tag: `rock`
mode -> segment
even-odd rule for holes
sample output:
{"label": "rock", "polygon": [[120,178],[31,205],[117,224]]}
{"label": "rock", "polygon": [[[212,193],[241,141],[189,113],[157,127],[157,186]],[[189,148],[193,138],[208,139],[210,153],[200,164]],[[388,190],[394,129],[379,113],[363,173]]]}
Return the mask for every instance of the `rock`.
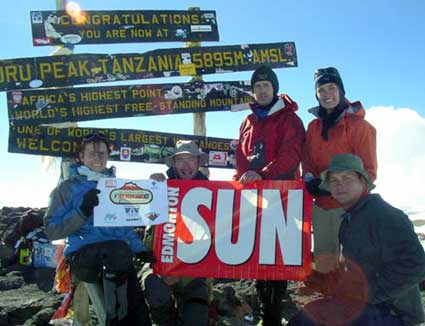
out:
{"label": "rock", "polygon": [[0,245],[0,266],[6,266],[11,264],[15,257],[15,249],[5,245]]}
{"label": "rock", "polygon": [[5,291],[14,289],[18,289],[24,285],[24,279],[22,276],[18,275],[10,275],[14,273],[9,273],[4,276],[0,277],[0,291]]}
{"label": "rock", "polygon": [[38,326],[49,325],[49,321],[50,321],[52,316],[55,312],[56,309],[52,308],[53,307],[49,307],[43,309],[38,312],[30,319],[26,321],[23,325],[26,326]]}
{"label": "rock", "polygon": [[[30,320],[42,310],[49,308],[53,315],[54,310],[59,306],[62,296],[53,292],[45,292],[39,289],[36,284],[25,284],[18,288],[1,291],[0,300],[0,314],[7,316],[8,324],[5,325],[21,325]],[[48,325],[48,321],[43,324],[25,324],[28,325]]]}
{"label": "rock", "polygon": [[[49,321],[60,304],[64,296],[52,291],[55,270],[50,268],[36,269],[31,266],[24,266],[16,264],[16,257],[14,247],[16,241],[24,232],[28,233],[33,225],[38,225],[46,209],[33,209],[25,207],[13,208],[4,206],[0,211],[0,240],[4,242],[0,243],[0,326],[22,325],[27,326],[36,326],[49,325]],[[253,280],[239,280],[215,279],[213,287],[214,300],[211,306],[213,321],[212,325],[242,326],[251,325],[257,325],[259,310],[255,288]],[[289,320],[294,314],[306,304],[316,299],[316,295],[301,295],[299,289],[302,284],[301,282],[289,282],[287,294],[282,302],[282,313],[285,320]],[[92,306],[90,309],[93,325],[97,325]],[[244,320],[245,316],[251,315],[255,316],[253,322]],[[23,215],[28,220],[22,224]],[[425,235],[420,239],[425,244]],[[425,290],[425,282],[420,285]],[[7,238],[7,244],[3,241]]]}

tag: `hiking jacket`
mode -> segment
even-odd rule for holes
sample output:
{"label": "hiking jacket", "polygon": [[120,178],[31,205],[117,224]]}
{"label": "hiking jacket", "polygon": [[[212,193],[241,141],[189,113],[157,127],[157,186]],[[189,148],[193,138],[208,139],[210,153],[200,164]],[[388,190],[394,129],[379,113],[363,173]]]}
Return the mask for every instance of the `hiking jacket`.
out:
{"label": "hiking jacket", "polygon": [[[110,240],[122,240],[128,243],[132,251],[136,253],[146,250],[141,240],[132,227],[95,227],[93,224],[93,215],[87,218],[80,210],[84,194],[97,186],[97,181],[88,181],[86,176],[80,175],[77,170],[80,165],[72,165],[70,173],[70,178],[60,183],[51,193],[49,206],[44,217],[44,223],[46,227],[46,233],[50,240],[54,240],[67,238],[67,243],[64,252],[65,257],[78,250],[83,246],[94,243]],[[106,177],[114,177],[116,176],[112,173]]]}
{"label": "hiking jacket", "polygon": [[[364,119],[365,115],[365,111],[360,102],[351,103],[347,102],[349,105],[340,116],[335,126],[328,129],[328,141],[324,140],[321,135],[323,125],[322,120],[318,117],[319,107],[314,107],[308,111],[317,117],[317,118],[310,122],[307,129],[306,139],[303,150],[302,159],[302,170],[303,176],[310,172],[314,178],[319,178],[321,172],[328,168],[330,159],[337,154],[348,153],[354,154],[358,156],[362,159],[364,166],[372,180],[376,179],[377,174],[376,129]],[[328,209],[340,207],[339,203],[330,196],[315,196],[317,206],[324,209]]]}
{"label": "hiking jacket", "polygon": [[400,316],[406,326],[419,324],[424,321],[424,314],[419,291],[419,284],[425,277],[425,256],[424,249],[420,243],[410,220],[402,211],[391,206],[376,194],[369,194],[363,198],[352,208],[344,214],[339,233],[339,237],[342,248],[342,253],[345,261],[352,261],[361,268],[366,278],[368,287],[368,304],[383,304],[388,306],[392,311]]}
{"label": "hiking jacket", "polygon": [[243,174],[249,170],[255,171],[262,176],[263,179],[278,180],[293,180],[299,177],[299,166],[301,158],[302,148],[305,138],[305,130],[302,122],[295,112],[298,108],[297,104],[287,95],[281,95],[277,101],[270,110],[267,116],[261,121],[254,112],[256,108],[256,103],[250,104],[252,113],[245,118],[240,127],[239,140],[236,152],[236,174],[233,179],[238,180]]}

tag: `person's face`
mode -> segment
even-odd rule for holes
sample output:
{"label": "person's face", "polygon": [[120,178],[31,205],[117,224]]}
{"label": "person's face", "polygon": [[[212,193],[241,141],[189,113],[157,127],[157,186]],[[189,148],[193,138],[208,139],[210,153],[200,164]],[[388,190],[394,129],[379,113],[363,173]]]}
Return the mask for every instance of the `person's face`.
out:
{"label": "person's face", "polygon": [[80,159],[82,163],[92,170],[96,172],[102,172],[106,167],[107,161],[109,155],[107,145],[103,142],[90,142],[85,145],[84,150],[80,154]]}
{"label": "person's face", "polygon": [[269,81],[258,81],[254,84],[253,89],[254,99],[255,99],[257,103],[261,106],[265,106],[271,103],[274,97],[274,92],[272,83]]}
{"label": "person's face", "polygon": [[365,180],[355,172],[351,171],[342,171],[340,172],[329,172],[327,177],[327,181],[329,185],[330,191],[332,195],[341,205],[345,209],[349,208],[355,204],[365,192],[367,188],[367,184]]}
{"label": "person's face", "polygon": [[321,106],[329,113],[331,113],[339,103],[340,101],[340,94],[339,89],[336,83],[325,83],[317,88],[316,93],[318,99]]}
{"label": "person's face", "polygon": [[195,176],[200,166],[198,156],[186,153],[181,153],[183,154],[179,154],[174,157],[174,167],[178,177],[182,179],[190,180],[191,179]]}

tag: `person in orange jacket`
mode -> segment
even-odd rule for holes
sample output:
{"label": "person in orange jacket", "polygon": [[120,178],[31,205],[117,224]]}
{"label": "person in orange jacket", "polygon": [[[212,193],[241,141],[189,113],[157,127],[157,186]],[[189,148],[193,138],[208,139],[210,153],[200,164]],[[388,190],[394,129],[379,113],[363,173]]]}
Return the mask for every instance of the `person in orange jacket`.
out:
{"label": "person in orange jacket", "polygon": [[312,218],[314,247],[314,267],[316,271],[323,273],[329,272],[337,268],[340,249],[338,238],[338,234],[340,223],[340,216],[345,212],[338,203],[329,193],[319,188],[320,180],[320,174],[329,164],[330,159],[337,154],[348,153],[355,154],[361,158],[368,173],[373,181],[377,176],[376,131],[374,127],[364,119],[366,112],[359,101],[351,103],[345,98],[345,92],[343,83],[337,68],[331,67],[318,69],[315,73],[315,90],[319,105],[309,110],[316,118],[308,125],[305,144],[303,149],[302,162],[303,177],[308,191],[313,195],[314,201]]}

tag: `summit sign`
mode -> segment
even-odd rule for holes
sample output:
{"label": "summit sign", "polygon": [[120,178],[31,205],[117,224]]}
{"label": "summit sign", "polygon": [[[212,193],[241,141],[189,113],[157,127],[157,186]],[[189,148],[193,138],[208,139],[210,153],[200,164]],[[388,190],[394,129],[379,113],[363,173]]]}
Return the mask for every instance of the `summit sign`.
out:
{"label": "summit sign", "polygon": [[296,50],[294,42],[284,42],[282,43],[253,44],[203,47],[159,49],[142,53],[114,54],[82,54],[50,56],[43,57],[0,60],[0,90],[33,89],[49,87],[58,87],[85,84],[152,78],[180,76],[188,76],[254,70],[265,63],[272,68],[289,68],[298,66]]}
{"label": "summit sign", "polygon": [[44,46],[61,45],[69,43],[74,44],[99,44],[153,42],[189,42],[219,41],[219,36],[217,26],[216,12],[211,10],[205,11],[148,10],[144,11],[81,11],[76,14],[71,15],[64,11],[31,11],[31,17],[33,46]]}

